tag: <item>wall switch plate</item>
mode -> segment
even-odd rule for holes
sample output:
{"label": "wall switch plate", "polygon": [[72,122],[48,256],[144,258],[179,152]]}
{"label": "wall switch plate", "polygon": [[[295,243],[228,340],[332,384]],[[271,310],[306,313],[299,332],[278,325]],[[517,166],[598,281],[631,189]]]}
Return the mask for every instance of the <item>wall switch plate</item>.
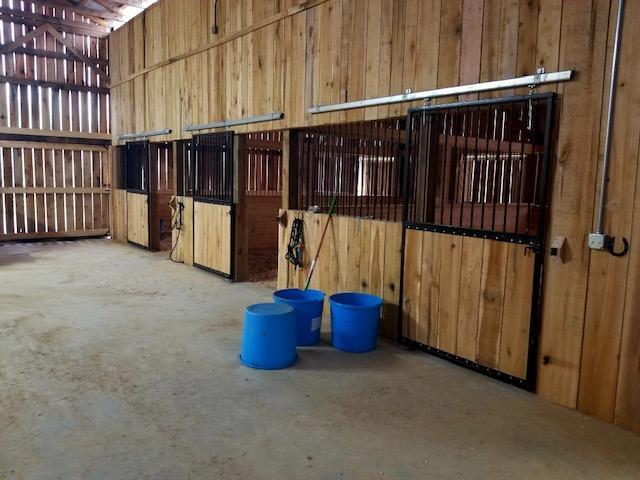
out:
{"label": "wall switch plate", "polygon": [[608,236],[602,233],[589,233],[588,238],[588,248],[596,250],[605,250],[609,241]]}

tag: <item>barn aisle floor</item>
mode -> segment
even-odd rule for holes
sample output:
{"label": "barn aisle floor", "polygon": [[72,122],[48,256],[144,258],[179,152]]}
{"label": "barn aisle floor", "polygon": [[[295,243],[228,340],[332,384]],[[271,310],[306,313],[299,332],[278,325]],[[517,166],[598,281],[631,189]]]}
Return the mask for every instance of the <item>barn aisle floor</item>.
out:
{"label": "barn aisle floor", "polygon": [[272,291],[254,284],[230,284],[202,271],[166,260],[166,253],[154,254],[103,239],[68,242],[0,245],[0,479],[31,479],[138,478],[161,479],[397,479],[452,478],[533,479],[640,478],[640,437],[422,353],[407,352],[386,341],[372,354],[359,355],[337,352],[325,344],[300,351],[299,363],[284,371],[258,371],[245,368],[238,363],[243,308],[250,303],[269,300]]}

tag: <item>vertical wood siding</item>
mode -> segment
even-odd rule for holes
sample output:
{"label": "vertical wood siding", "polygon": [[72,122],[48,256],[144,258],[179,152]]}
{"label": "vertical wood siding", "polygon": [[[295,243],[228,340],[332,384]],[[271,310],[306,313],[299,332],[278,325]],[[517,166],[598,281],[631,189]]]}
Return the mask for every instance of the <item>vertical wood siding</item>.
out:
{"label": "vertical wood siding", "polygon": [[[189,9],[179,0],[163,0],[111,35],[113,133],[158,128],[173,128],[168,140],[186,137],[181,128],[188,124],[282,110],[284,120],[237,128],[240,133],[402,115],[409,104],[312,116],[305,113],[310,104],[339,102],[427,88],[524,75],[543,65],[548,71],[570,69],[577,71],[573,82],[539,88],[559,93],[550,200],[549,239],[560,234],[568,239],[566,263],[546,262],[544,276],[538,393],[548,399],[640,432],[640,356],[637,338],[640,330],[640,255],[634,245],[640,238],[640,195],[638,169],[640,134],[640,85],[637,81],[639,65],[634,56],[640,30],[632,27],[640,20],[640,2],[626,2],[611,165],[604,230],[618,237],[625,236],[632,242],[629,256],[618,258],[586,248],[586,235],[593,227],[603,144],[604,114],[617,2],[610,0],[379,0],[373,1],[351,0],[220,0],[220,34],[211,35],[211,1],[188,0]],[[364,254],[371,256],[372,227],[338,220],[334,238],[338,248],[333,258],[354,262]],[[483,272],[477,273],[483,259],[476,255],[465,256],[463,247],[459,266],[470,286],[483,282]],[[459,337],[458,349],[472,355],[474,329],[463,310],[457,312],[457,330],[470,329],[468,337]],[[360,287],[361,271],[372,268],[366,261],[348,268],[337,284]],[[413,286],[423,300],[430,297],[428,282],[417,273]],[[385,224],[385,246],[398,241]],[[329,265],[326,279],[339,274],[337,267]],[[422,301],[419,309],[434,308],[433,303]],[[432,335],[431,330],[421,327],[417,335]],[[313,229],[307,229],[313,252]],[[408,266],[421,273],[425,265]],[[497,96],[526,91],[482,95]],[[383,268],[383,285],[388,271]]]}

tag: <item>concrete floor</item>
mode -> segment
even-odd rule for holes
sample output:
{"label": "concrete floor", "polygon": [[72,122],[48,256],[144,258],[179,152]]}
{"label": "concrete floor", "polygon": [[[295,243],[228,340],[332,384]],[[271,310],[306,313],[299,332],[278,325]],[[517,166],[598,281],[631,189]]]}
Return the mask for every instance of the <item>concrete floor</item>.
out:
{"label": "concrete floor", "polygon": [[300,359],[294,368],[280,371],[255,371],[239,365],[238,358],[243,307],[251,303],[269,300],[271,291],[253,284],[230,284],[197,269],[169,262],[164,254],[153,254],[103,239],[70,242],[0,245],[0,478],[5,479],[315,479],[484,479],[599,479],[640,478],[640,437],[550,403],[538,397],[422,353],[407,352],[385,341],[373,354],[342,354],[326,344],[300,351]]}

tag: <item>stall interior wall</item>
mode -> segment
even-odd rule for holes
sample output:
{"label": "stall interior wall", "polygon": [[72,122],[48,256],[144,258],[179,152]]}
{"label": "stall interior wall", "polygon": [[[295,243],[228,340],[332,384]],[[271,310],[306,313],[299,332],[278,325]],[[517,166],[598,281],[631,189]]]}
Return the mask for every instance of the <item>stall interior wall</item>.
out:
{"label": "stall interior wall", "polygon": [[[548,238],[566,237],[564,263],[546,257],[541,311],[542,325],[539,348],[537,392],[544,397],[596,417],[640,432],[640,262],[640,252],[633,246],[640,235],[640,192],[638,188],[638,158],[640,134],[640,63],[636,61],[635,46],[640,42],[640,2],[626,2],[620,61],[612,153],[605,218],[605,231],[618,237],[627,237],[632,245],[629,255],[619,258],[588,249],[585,240],[594,223],[603,146],[604,115],[617,3],[610,0],[531,0],[527,1],[471,0],[313,0],[309,1],[219,0],[220,34],[211,35],[212,2],[191,0],[189,9],[179,0],[162,0],[111,35],[113,140],[120,132],[172,127],[171,140],[184,137],[184,125],[282,111],[282,120],[238,128],[239,133],[402,116],[410,105],[402,104],[318,115],[307,114],[308,106],[395,94],[410,88],[414,91],[529,74],[541,65],[549,71],[572,69],[577,73],[571,82],[537,89],[558,92],[550,199]],[[485,96],[502,96],[527,91],[503,91]]]}
{"label": "stall interior wall", "polygon": [[0,47],[0,241],[102,235],[109,232],[109,210],[108,97],[108,46],[107,31],[84,17],[59,7],[50,7],[44,2],[22,1],[1,1]]}

